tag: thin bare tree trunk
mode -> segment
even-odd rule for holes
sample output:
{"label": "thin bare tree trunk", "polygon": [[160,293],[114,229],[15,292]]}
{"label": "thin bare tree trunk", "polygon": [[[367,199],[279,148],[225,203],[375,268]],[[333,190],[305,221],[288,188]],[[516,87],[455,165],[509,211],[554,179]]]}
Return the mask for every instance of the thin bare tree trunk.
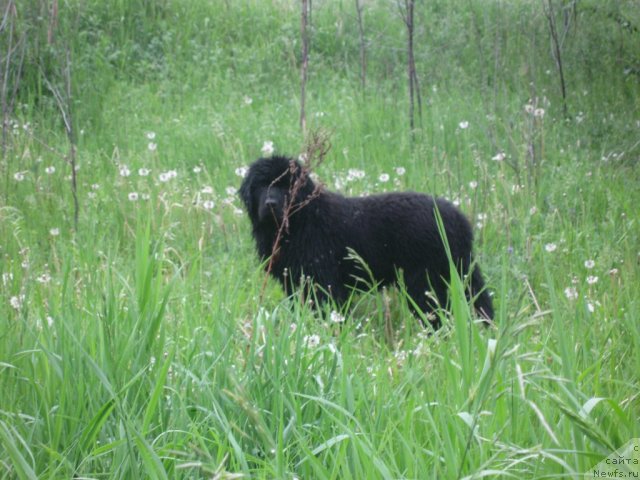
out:
{"label": "thin bare tree trunk", "polygon": [[[26,48],[25,38],[27,34],[23,33],[16,41],[15,36],[15,24],[17,16],[17,12],[14,0],[9,0],[2,12],[2,16],[0,20],[0,34],[7,30],[7,43],[2,42],[1,47],[6,53],[5,57],[0,60],[0,76],[1,80],[0,93],[0,105],[2,117],[2,136],[1,143],[2,159],[8,162],[7,153],[8,148],[9,124],[15,105],[23,67]],[[9,173],[10,169],[6,169],[5,186],[5,203],[8,199],[9,185]]]}
{"label": "thin bare tree trunk", "polygon": [[418,79],[416,70],[414,50],[414,42],[415,22],[414,20],[415,0],[404,0],[404,11],[401,7],[401,14],[407,30],[407,67],[409,83],[409,120],[412,140],[415,140],[415,112],[417,103],[418,116],[421,124],[422,122],[422,105]]}
{"label": "thin bare tree trunk", "polygon": [[566,35],[568,28],[568,24],[564,25],[566,29],[562,41],[559,37],[555,19],[555,14],[552,0],[547,0],[547,8],[545,8],[545,14],[547,18],[552,41],[552,50],[558,71],[563,104],[563,113],[565,117],[568,117],[567,97],[561,50],[562,46],[561,43]]}
{"label": "thin bare tree trunk", "polygon": [[62,73],[64,85],[64,90],[63,92],[43,75],[44,81],[46,85],[53,94],[62,117],[65,130],[69,143],[69,154],[65,157],[71,168],[71,185],[73,201],[73,209],[74,229],[77,233],[79,212],[79,204],[77,190],[77,167],[76,154],[77,150],[75,130],[73,125],[72,108],[72,100],[73,102],[72,92],[71,59],[70,48],[66,47],[65,62]]}
{"label": "thin bare tree trunk", "polygon": [[355,4],[357,15],[358,28],[359,32],[360,56],[360,72],[361,86],[363,97],[366,89],[366,46],[364,28],[363,9],[363,5],[361,4],[361,0],[355,0]]}
{"label": "thin bare tree trunk", "polygon": [[310,11],[309,0],[302,0],[301,23],[302,54],[301,77],[301,89],[300,112],[300,127],[304,134],[306,132],[306,113],[305,109],[306,97],[306,87],[308,72],[309,37],[308,29],[309,27],[309,17]]}

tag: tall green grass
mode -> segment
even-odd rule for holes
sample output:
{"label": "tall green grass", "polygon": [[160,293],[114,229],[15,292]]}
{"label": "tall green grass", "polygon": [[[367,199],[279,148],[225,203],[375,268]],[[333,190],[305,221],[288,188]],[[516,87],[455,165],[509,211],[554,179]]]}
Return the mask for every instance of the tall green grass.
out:
{"label": "tall green grass", "polygon": [[[410,314],[402,288],[357,294],[344,322],[285,297],[274,281],[265,284],[236,192],[241,179],[235,171],[258,157],[264,141],[273,141],[278,151],[297,156],[305,141],[298,128],[298,4],[283,1],[175,2],[69,2],[60,5],[58,47],[69,46],[73,55],[74,119],[78,133],[80,220],[74,232],[66,141],[56,106],[43,83],[41,66],[51,81],[60,82],[60,53],[46,43],[36,6],[20,5],[20,31],[32,31],[19,96],[0,170],[0,477],[5,478],[509,478],[576,478],[640,432],[637,390],[640,362],[638,244],[638,123],[637,32],[620,24],[640,25],[633,2],[579,2],[577,19],[564,43],[570,118],[564,118],[544,15],[539,2],[418,2],[417,60],[424,101],[423,120],[413,143],[408,128],[403,25],[393,4],[365,1],[368,66],[368,91],[360,92],[357,31],[353,2],[314,2],[308,107],[310,127],[330,129],[332,149],[317,173],[328,188],[352,195],[395,190],[426,191],[456,200],[475,225],[477,256],[493,292],[497,315],[494,329],[477,326],[466,302],[462,281],[453,280],[450,313],[441,312],[444,327],[431,334]],[[535,116],[526,105],[545,110]]]}

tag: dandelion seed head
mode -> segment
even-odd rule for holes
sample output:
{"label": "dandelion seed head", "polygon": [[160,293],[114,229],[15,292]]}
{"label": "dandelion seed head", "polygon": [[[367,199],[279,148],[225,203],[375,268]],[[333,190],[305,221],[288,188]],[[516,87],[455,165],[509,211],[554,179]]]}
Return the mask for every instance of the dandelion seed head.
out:
{"label": "dandelion seed head", "polygon": [[273,141],[265,141],[261,149],[261,153],[266,156],[270,156],[273,154],[274,150],[274,145]]}
{"label": "dandelion seed head", "polygon": [[152,152],[156,151],[157,149],[157,144],[153,142],[149,142],[148,145],[148,150]]}
{"label": "dandelion seed head", "polygon": [[14,179],[19,182],[23,181],[25,177],[25,176],[24,172],[16,172],[14,175]]}
{"label": "dandelion seed head", "polygon": [[459,128],[465,130],[463,129],[467,129],[469,126],[469,122],[467,121],[461,121],[459,124]]}
{"label": "dandelion seed head", "polygon": [[162,172],[159,176],[159,180],[162,182],[167,182],[172,179],[176,177],[177,177],[177,172],[174,170],[170,170],[166,172]]}
{"label": "dandelion seed head", "polygon": [[320,343],[320,339],[319,335],[315,334],[311,335],[308,335],[303,338],[303,341],[305,345],[309,348],[313,348],[317,347]]}
{"label": "dandelion seed head", "polygon": [[56,172],[54,171],[56,170],[54,166],[49,166],[45,168],[45,173],[49,174],[50,175]]}
{"label": "dandelion seed head", "polygon": [[248,169],[246,166],[242,166],[235,169],[235,174],[239,177],[244,178],[246,175],[248,171]]}
{"label": "dandelion seed head", "polygon": [[332,311],[330,314],[330,319],[332,323],[342,323],[345,321],[345,317],[338,312],[336,311]]}
{"label": "dandelion seed head", "polygon": [[545,250],[550,253],[556,251],[557,247],[558,246],[554,243],[549,243],[545,244]]}
{"label": "dandelion seed head", "polygon": [[152,140],[154,140],[156,137],[156,133],[152,131],[150,131],[146,133],[146,135],[147,139]]}
{"label": "dandelion seed head", "polygon": [[389,181],[390,177],[388,174],[384,173],[382,173],[379,177],[379,181],[384,183]]}
{"label": "dandelion seed head", "polygon": [[207,200],[202,203],[204,210],[210,210],[214,208],[215,204],[212,200]]}
{"label": "dandelion seed head", "polygon": [[36,280],[37,282],[42,284],[46,284],[50,282],[51,278],[50,274],[49,274],[45,272],[37,277]]}
{"label": "dandelion seed head", "polygon": [[131,201],[137,201],[139,197],[138,193],[136,192],[130,192],[128,195],[128,199]]}
{"label": "dandelion seed head", "polygon": [[352,181],[358,179],[362,179],[365,177],[365,173],[363,170],[355,169],[348,169],[347,181]]}
{"label": "dandelion seed head", "polygon": [[574,287],[568,287],[564,289],[564,291],[565,297],[570,300],[576,300],[578,297],[577,289]]}
{"label": "dandelion seed head", "polygon": [[138,171],[139,176],[143,176],[144,177],[149,175],[150,174],[150,170],[146,168],[140,168]]}
{"label": "dandelion seed head", "polygon": [[130,169],[125,165],[121,165],[123,166],[120,166],[119,171],[120,176],[125,177],[129,177],[131,173]]}
{"label": "dandelion seed head", "polygon": [[49,230],[50,235],[56,237],[54,236],[59,236],[60,232],[59,228],[55,227]]}
{"label": "dandelion seed head", "polygon": [[24,299],[24,295],[19,295],[17,296],[12,296],[10,299],[10,306],[16,310],[19,310],[22,306]]}
{"label": "dandelion seed head", "polygon": [[590,269],[594,268],[595,264],[595,261],[591,259],[589,259],[584,262],[584,266],[588,269]]}
{"label": "dandelion seed head", "polygon": [[403,167],[397,167],[396,166],[395,171],[398,176],[402,176],[406,173],[406,169]]}
{"label": "dandelion seed head", "polygon": [[589,285],[592,285],[597,283],[599,279],[598,276],[595,276],[591,275],[587,277],[586,280]]}

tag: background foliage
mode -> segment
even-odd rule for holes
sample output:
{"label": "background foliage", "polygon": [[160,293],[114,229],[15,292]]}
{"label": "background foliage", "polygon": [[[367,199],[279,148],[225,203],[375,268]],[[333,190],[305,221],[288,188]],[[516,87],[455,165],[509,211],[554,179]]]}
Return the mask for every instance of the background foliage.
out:
{"label": "background foliage", "polygon": [[[498,313],[494,330],[475,327],[459,285],[453,284],[452,312],[441,331],[429,336],[406,310],[402,290],[358,294],[344,324],[339,315],[316,315],[264,280],[235,191],[244,169],[270,141],[279,152],[298,156],[305,142],[298,127],[300,47],[299,3],[288,1],[79,1],[3,0],[1,32],[3,137],[0,170],[0,469],[1,478],[480,478],[490,476],[537,478],[577,475],[640,433],[638,383],[640,368],[639,298],[638,163],[640,148],[640,15],[636,1],[519,1],[436,0],[416,3],[416,65],[424,104],[419,129],[409,132],[405,28],[395,1],[362,1],[367,58],[367,87],[360,84],[360,50],[355,1],[313,1],[307,106],[309,128],[330,130],[333,148],[317,173],[329,188],[353,195],[401,189],[429,192],[454,199],[475,223],[479,258],[491,286]],[[564,35],[561,50],[567,87],[566,116],[545,13],[549,8]],[[75,147],[79,217],[75,227],[70,165],[73,143]]]}

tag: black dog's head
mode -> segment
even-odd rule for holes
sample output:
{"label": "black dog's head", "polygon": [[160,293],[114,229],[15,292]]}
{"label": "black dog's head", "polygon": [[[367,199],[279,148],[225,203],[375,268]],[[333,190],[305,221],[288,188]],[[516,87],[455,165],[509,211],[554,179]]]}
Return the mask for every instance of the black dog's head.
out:
{"label": "black dog's head", "polygon": [[279,225],[282,221],[290,201],[292,193],[295,191],[294,205],[301,203],[313,194],[315,186],[302,167],[297,161],[283,156],[274,156],[269,158],[260,158],[250,166],[241,186],[239,192],[254,227],[260,225]]}

